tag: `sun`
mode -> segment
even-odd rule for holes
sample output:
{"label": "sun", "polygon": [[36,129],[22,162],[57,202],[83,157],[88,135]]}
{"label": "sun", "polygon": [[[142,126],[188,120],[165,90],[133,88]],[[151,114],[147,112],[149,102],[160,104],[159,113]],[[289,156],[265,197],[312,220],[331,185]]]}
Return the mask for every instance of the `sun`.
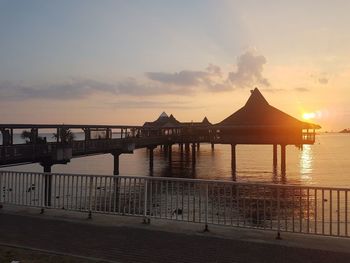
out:
{"label": "sun", "polygon": [[309,113],[303,113],[302,118],[303,116],[303,119],[307,120],[314,119],[316,116],[317,115],[313,112]]}

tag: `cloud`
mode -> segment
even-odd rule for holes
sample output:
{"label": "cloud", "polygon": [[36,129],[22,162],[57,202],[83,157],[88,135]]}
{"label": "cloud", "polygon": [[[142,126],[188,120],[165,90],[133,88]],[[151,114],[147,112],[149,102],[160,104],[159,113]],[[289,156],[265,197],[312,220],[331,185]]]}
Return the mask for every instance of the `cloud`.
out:
{"label": "cloud", "polygon": [[1,99],[12,100],[39,99],[53,99],[60,100],[79,99],[84,98],[96,93],[104,93],[117,94],[117,89],[112,85],[100,82],[93,80],[85,79],[73,79],[66,82],[48,85],[32,86],[26,85],[28,86],[14,84],[10,82],[0,82],[0,93]]}
{"label": "cloud", "polygon": [[186,96],[191,96],[197,92],[221,92],[233,90],[235,88],[252,88],[256,85],[270,86],[269,82],[262,74],[263,66],[266,62],[265,56],[257,55],[251,52],[246,52],[237,58],[237,71],[224,73],[219,65],[209,64],[204,70],[182,70],[178,72],[146,72],[144,79],[129,78],[121,79],[113,83],[108,83],[90,79],[71,79],[64,82],[45,85],[20,85],[9,82],[0,82],[0,100],[13,100],[40,99],[63,100],[72,100],[83,99],[96,94],[107,94],[113,96],[128,96],[132,97],[139,96],[175,95]]}
{"label": "cloud", "polygon": [[294,88],[295,91],[302,92],[309,92],[310,90],[311,89],[300,87],[298,88]]}
{"label": "cloud", "polygon": [[228,79],[235,87],[240,88],[251,88],[255,85],[270,86],[269,80],[262,75],[264,63],[265,65],[267,61],[265,57],[261,55],[255,55],[252,51],[248,51],[238,57],[237,66],[237,70],[228,74]]}
{"label": "cloud", "polygon": [[327,78],[323,77],[321,78],[319,78],[318,81],[319,83],[324,85],[328,84],[329,80]]}
{"label": "cloud", "polygon": [[194,71],[184,70],[182,71],[173,73],[157,72],[147,72],[146,75],[149,79],[165,84],[168,84],[180,86],[197,86],[207,81],[208,78],[211,73],[203,71]]}
{"label": "cloud", "polygon": [[187,109],[200,108],[191,104],[192,103],[177,101],[167,101],[163,102],[157,101],[140,101],[128,100],[124,100],[122,101],[114,102],[108,104],[115,108],[140,109],[138,108],[145,109],[154,109],[152,108],[159,109],[159,108],[166,109]]}

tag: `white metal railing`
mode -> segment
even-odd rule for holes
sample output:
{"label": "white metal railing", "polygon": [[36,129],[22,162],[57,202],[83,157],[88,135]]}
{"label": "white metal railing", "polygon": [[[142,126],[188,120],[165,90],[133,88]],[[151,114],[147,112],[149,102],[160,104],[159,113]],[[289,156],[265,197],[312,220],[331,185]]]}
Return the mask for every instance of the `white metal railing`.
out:
{"label": "white metal railing", "polygon": [[145,219],[156,218],[201,223],[206,225],[211,224],[283,231],[346,237],[350,237],[349,207],[350,189],[288,185],[243,183],[209,180],[120,176],[104,176],[92,175],[31,173],[26,172],[0,171],[0,203],[45,208],[63,209],[93,213],[102,213],[144,217]]}

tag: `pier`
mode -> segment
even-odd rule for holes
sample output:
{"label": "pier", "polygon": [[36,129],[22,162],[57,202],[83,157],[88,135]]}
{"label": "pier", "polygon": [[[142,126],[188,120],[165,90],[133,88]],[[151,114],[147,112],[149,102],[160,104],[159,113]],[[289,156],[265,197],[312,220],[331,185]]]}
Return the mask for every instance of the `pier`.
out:
{"label": "pier", "polygon": [[[115,125],[80,125],[58,124],[0,124],[0,130],[2,137],[0,148],[0,166],[18,165],[32,163],[40,163],[44,172],[51,172],[52,165],[68,163],[71,159],[90,155],[105,154],[112,154],[114,158],[114,175],[119,175],[119,155],[124,154],[132,154],[134,150],[144,148],[149,149],[150,168],[153,168],[154,157],[153,153],[154,149],[160,146],[166,151],[170,162],[172,155],[172,145],[179,145],[181,152],[192,152],[192,164],[196,164],[196,153],[200,148],[200,143],[209,143],[214,151],[214,144],[226,144],[231,145],[231,160],[232,172],[236,173],[236,146],[240,144],[257,144],[272,145],[273,169],[277,169],[278,159],[278,146],[280,146],[280,158],[282,175],[286,172],[286,146],[295,145],[300,147],[304,144],[311,144],[315,143],[316,129],[320,129],[319,125],[300,121],[275,108],[268,103],[258,89],[254,89],[245,105],[240,109],[219,123],[211,124],[206,117],[200,122],[180,122],[172,115],[161,114],[158,119],[152,122],[147,122],[139,126]],[[24,131],[27,133],[27,143],[15,144],[14,135]],[[40,136],[41,131],[54,130],[55,141],[49,141],[44,137]],[[83,139],[76,139],[72,130],[77,131],[84,134]],[[252,165],[254,160],[252,156]]]}

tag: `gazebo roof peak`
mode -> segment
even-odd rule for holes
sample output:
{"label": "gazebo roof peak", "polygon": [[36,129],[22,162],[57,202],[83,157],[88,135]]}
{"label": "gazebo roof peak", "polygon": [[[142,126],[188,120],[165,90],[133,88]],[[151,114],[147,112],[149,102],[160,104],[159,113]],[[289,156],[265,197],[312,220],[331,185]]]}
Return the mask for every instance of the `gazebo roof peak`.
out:
{"label": "gazebo roof peak", "polygon": [[164,110],[160,115],[159,117],[161,118],[168,117],[168,116]]}
{"label": "gazebo roof peak", "polygon": [[251,90],[251,95],[245,105],[247,107],[253,106],[255,107],[259,105],[263,105],[265,106],[270,105],[261,93],[258,88],[253,89],[255,90]]}

